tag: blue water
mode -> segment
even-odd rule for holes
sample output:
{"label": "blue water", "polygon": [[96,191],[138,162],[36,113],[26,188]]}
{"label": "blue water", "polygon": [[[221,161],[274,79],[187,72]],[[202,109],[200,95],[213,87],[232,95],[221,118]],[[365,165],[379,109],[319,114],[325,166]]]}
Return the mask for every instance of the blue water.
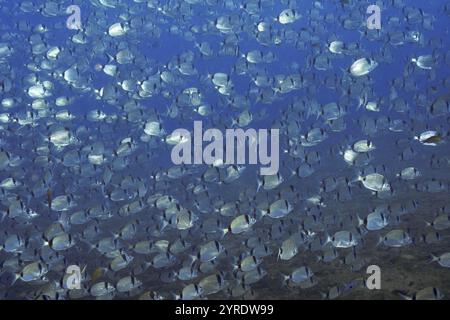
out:
{"label": "blue water", "polygon": [[[411,295],[425,288],[437,286],[447,299],[450,295],[448,269],[429,261],[430,254],[442,254],[448,251],[449,227],[427,226],[439,214],[449,214],[450,156],[448,145],[450,135],[449,98],[450,71],[449,36],[450,3],[446,1],[382,1],[381,31],[367,31],[365,9],[371,1],[259,1],[262,9],[252,16],[241,8],[247,1],[234,1],[234,8],[227,8],[221,0],[212,5],[202,0],[190,5],[185,1],[154,1],[161,11],[127,0],[117,1],[117,8],[107,8],[96,1],[57,1],[58,13],[50,18],[44,15],[52,1],[33,0],[34,12],[24,12],[27,3],[10,1],[0,4],[0,42],[13,50],[13,54],[5,56],[0,51],[0,99],[13,98],[18,101],[13,108],[0,107],[9,117],[1,131],[1,150],[8,153],[8,163],[0,170],[0,181],[13,176],[22,183],[16,188],[1,188],[2,221],[0,243],[6,249],[5,239],[14,233],[31,245],[14,252],[0,251],[0,298],[25,299],[54,298],[73,299],[67,289],[59,288],[44,294],[47,284],[61,279],[69,264],[87,265],[82,293],[74,298],[93,298],[92,287],[96,282],[105,281],[115,285],[125,276],[135,276],[144,283],[135,291],[115,293],[102,298],[138,298],[145,292],[154,291],[166,298],[172,298],[188,285],[220,272],[231,287],[242,280],[232,269],[232,262],[242,254],[253,255],[252,249],[241,244],[248,238],[258,236],[273,250],[260,265],[268,274],[251,286],[253,293],[245,298],[300,299],[319,299],[336,285],[343,289],[341,297],[355,299],[395,299],[399,290]],[[231,99],[241,96],[246,97],[253,120],[246,128],[264,129],[281,127],[280,154],[280,173],[285,181],[272,190],[256,191],[259,179],[258,166],[248,165],[240,178],[229,184],[220,180],[226,172],[222,169],[219,181],[205,182],[206,166],[182,167],[193,171],[178,180],[167,178],[167,169],[174,167],[170,157],[171,147],[163,139],[177,128],[193,129],[194,120],[202,120],[205,128],[232,128],[232,122],[244,110],[232,107]],[[356,234],[362,229],[355,217],[364,217],[383,205],[392,218],[386,229],[358,234],[357,256],[364,261],[362,268],[354,270],[341,261],[353,249],[337,247],[338,257],[330,263],[317,258],[331,246],[326,237],[342,230],[351,230]],[[145,202],[156,194],[169,195],[198,217],[187,230],[178,230],[163,209],[148,205],[140,212],[125,218],[118,214],[120,208],[135,201]],[[193,245],[185,252],[174,255],[176,263],[160,268],[153,267],[137,275],[133,272],[140,264],[151,261],[158,251],[144,256],[133,252],[132,246],[142,240],[175,242],[180,237]],[[289,155],[289,140],[293,143],[313,128],[323,128],[328,138],[314,146],[300,146],[307,152],[318,152],[321,161],[312,163],[315,173],[304,180],[292,175],[292,171],[308,159]],[[220,241],[227,249],[207,272],[199,267],[199,277],[182,282],[174,276],[184,263],[198,254],[199,247],[211,240]],[[161,91],[150,97],[139,100],[119,87],[118,82],[128,80],[143,81],[163,71],[170,71],[177,81],[173,84],[159,83]],[[89,247],[112,234],[121,241],[119,252],[133,255],[134,261],[119,272],[107,271],[99,277],[94,276],[99,267],[108,268],[113,258]],[[50,244],[42,244],[42,234],[56,222],[64,222],[64,232],[75,238],[76,246],[56,252],[65,258],[59,262],[49,262],[43,256]],[[306,116],[291,106],[299,101],[322,106],[336,101],[344,111],[345,130],[333,131],[317,109]],[[284,94],[276,93],[274,88],[259,89],[252,80],[262,72],[273,79],[278,76],[297,75],[306,80],[303,86]],[[202,95],[202,103],[212,106],[212,113],[205,117],[193,112],[193,106],[180,105],[178,117],[168,117],[167,110],[179,103],[177,97],[185,88],[198,88]],[[47,80],[52,83],[51,96],[43,98],[51,108],[41,115],[30,107],[33,100],[27,93],[30,83],[24,80],[34,74],[37,83]],[[344,161],[342,153],[361,139],[370,139],[376,147],[367,166],[353,166]],[[307,289],[280,286],[280,274],[289,274],[304,264],[314,269],[316,284]],[[225,15],[235,16],[240,26],[235,28],[237,56],[221,54],[221,46],[229,35],[219,32],[215,26],[217,19]],[[390,183],[393,193],[383,198],[354,180],[365,171],[382,173]],[[300,230],[314,234],[292,259],[279,261],[277,254],[284,241]],[[370,264],[380,265],[385,281],[380,292],[353,287],[356,280],[367,277],[363,270]],[[154,24],[155,37],[138,28],[131,28],[127,35],[115,38],[107,36],[107,28],[117,22],[132,19]],[[273,53],[275,61],[251,65],[245,74],[233,73],[236,63],[252,50]],[[143,183],[148,191],[120,201],[111,201],[109,191],[122,188],[128,176]],[[257,221],[248,233],[220,235],[220,230],[228,228],[234,216],[254,213]],[[415,244],[390,249],[376,243],[394,229],[408,230]],[[46,63],[45,53],[32,53],[32,42],[40,38],[45,47],[59,46],[63,59],[49,62],[50,70],[40,67],[33,71],[32,64]],[[263,216],[261,210],[280,198],[289,198],[295,210],[281,220]],[[81,225],[67,222],[70,216],[80,210],[88,213],[96,206],[104,206],[112,215],[105,219],[92,219]],[[54,124],[61,125],[79,140],[59,149],[48,140]],[[379,64],[368,76],[358,78],[349,74],[349,68],[358,58],[370,58]],[[166,133],[152,140],[154,146],[140,140],[146,122],[155,115]],[[219,72],[227,73],[234,86],[230,96],[220,95],[207,76]],[[256,25],[262,20],[272,25],[273,35],[283,40],[280,44],[261,44],[256,39]],[[56,75],[74,65],[79,66],[86,91],[78,90]],[[23,267],[34,261],[41,261],[50,272],[33,282],[22,281]],[[65,8],[71,4],[80,5],[83,30],[67,30]],[[105,145],[105,163],[89,167],[86,148],[96,141]],[[123,158],[115,153],[121,140],[131,137],[137,149],[123,157],[127,165],[116,172],[113,162]],[[185,52],[192,52],[196,76],[183,76],[174,66]],[[327,47],[332,39],[360,47],[358,54],[331,54]],[[11,204],[16,199],[25,208],[38,212],[40,216],[30,220],[12,217]],[[48,202],[60,195],[68,195],[78,203],[73,207],[60,211],[50,208]],[[389,43],[395,32],[419,31],[422,42]],[[437,130],[440,142],[435,146],[425,146],[413,138],[428,130]],[[137,57],[133,63],[122,65],[109,58],[127,46]],[[61,159],[74,149],[84,155],[77,169],[62,166]],[[282,25],[275,18],[290,6],[303,16],[293,23]],[[218,202],[236,202],[239,209],[233,217],[224,217],[217,213]],[[100,110],[119,119],[108,122],[89,122],[85,116],[92,110]],[[119,232],[124,225],[136,219],[141,222],[134,237],[122,240]],[[408,166],[417,167],[422,176],[411,181],[402,181],[395,175]],[[115,87],[118,99],[111,104],[94,92],[107,86]],[[393,88],[408,106],[406,112],[397,112],[389,99]],[[359,13],[360,28],[347,30],[342,25],[350,12]],[[413,64],[411,59],[432,54],[432,70],[424,70]],[[124,107],[128,103],[139,103],[139,119],[130,122]],[[35,161],[38,155],[36,146],[49,146],[48,163],[39,166]],[[433,115],[430,107],[440,96],[447,102],[447,112]],[[340,179],[342,189],[323,191],[324,180],[330,177]],[[119,72],[114,78],[94,68],[109,63],[117,65]],[[406,20],[405,13],[412,8],[420,9],[422,20],[416,23]],[[328,57],[328,70],[317,70],[312,63],[319,55]],[[212,57],[202,57],[196,46],[207,41],[214,53]],[[363,100],[379,102],[380,112],[372,112],[357,104]],[[55,120],[54,113],[68,109],[76,118],[69,121]],[[87,240],[83,232],[95,223],[103,233]],[[309,216],[323,224],[323,229],[311,230],[303,227]],[[440,241],[430,244],[423,240],[424,234],[439,231]],[[200,298],[222,299],[231,298],[226,289]],[[258,98],[259,91],[267,89],[275,98],[267,104]],[[55,107],[55,98],[63,96],[74,99],[68,106]],[[18,123],[30,111],[38,119],[31,125]],[[395,132],[388,128],[397,120],[404,120],[404,132]],[[76,34],[86,36],[87,44],[75,44],[70,40]],[[364,124],[373,121],[377,127],[371,135],[364,132]],[[292,136],[287,135],[287,127],[296,123],[300,130]],[[311,196],[321,197],[323,205],[319,207],[308,202]],[[413,148],[413,157],[404,161],[401,155],[408,148]],[[156,232],[158,220],[168,224],[166,231]],[[194,194],[192,186],[204,186],[208,192]],[[79,168],[93,168],[93,174],[82,175]],[[216,222],[216,232],[207,232],[210,221]],[[342,190],[349,191],[349,198],[339,202]],[[436,180],[442,185],[438,191],[429,189]],[[21,259],[17,267],[6,267],[15,258]],[[324,82],[335,78],[335,88],[331,89]],[[33,29],[42,24],[47,30],[41,34]],[[311,249],[314,241],[324,245],[317,250]],[[358,85],[364,86],[367,95],[358,93]],[[204,213],[199,207],[203,200],[208,204]],[[15,157],[22,159],[18,166],[10,160]],[[170,31],[170,27],[179,27],[179,35]],[[12,284],[5,275],[18,278]],[[379,34],[373,42],[368,34]],[[102,53],[99,48],[102,41],[106,47]],[[80,132],[84,125],[88,134]],[[433,21],[431,27],[423,22]],[[349,87],[357,93],[349,94]]]}

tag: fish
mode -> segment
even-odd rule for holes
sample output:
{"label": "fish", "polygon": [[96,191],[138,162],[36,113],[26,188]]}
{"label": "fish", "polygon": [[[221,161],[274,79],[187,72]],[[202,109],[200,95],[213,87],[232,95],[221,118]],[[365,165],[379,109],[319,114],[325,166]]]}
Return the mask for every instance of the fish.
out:
{"label": "fish", "polygon": [[[358,274],[380,262],[382,289],[365,291],[364,298],[391,299],[393,293],[408,299],[443,299],[450,289],[441,272],[450,265],[446,246],[450,224],[450,208],[448,204],[450,155],[448,149],[450,100],[449,45],[445,31],[450,10],[449,3],[391,1],[380,10],[382,29],[371,29],[366,1],[283,1],[263,0],[227,1],[199,0],[141,1],[103,0],[76,1],[27,0],[23,1],[0,1],[0,10],[8,23],[1,25],[0,58],[0,298],[17,300],[198,299],[360,299],[365,282]],[[389,280],[400,262],[404,268],[401,279]],[[273,163],[276,169],[266,176],[261,169]]]}
{"label": "fish", "polygon": [[367,58],[362,58],[357,60],[351,65],[349,70],[352,76],[357,77],[365,76],[366,75],[373,71],[378,65],[379,64],[375,61]]}

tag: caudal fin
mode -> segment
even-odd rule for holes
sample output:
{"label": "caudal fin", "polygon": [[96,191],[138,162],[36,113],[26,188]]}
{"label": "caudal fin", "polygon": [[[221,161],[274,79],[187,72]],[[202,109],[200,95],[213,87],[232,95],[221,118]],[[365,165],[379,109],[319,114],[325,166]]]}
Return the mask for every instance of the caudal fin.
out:
{"label": "caudal fin", "polygon": [[288,275],[286,275],[282,273],[280,273],[281,277],[282,277],[281,286],[283,287],[287,286],[288,282],[290,278],[290,276]]}
{"label": "caudal fin", "polygon": [[438,261],[439,261],[440,258],[439,257],[432,254],[430,254],[430,260],[426,263],[432,263]]}

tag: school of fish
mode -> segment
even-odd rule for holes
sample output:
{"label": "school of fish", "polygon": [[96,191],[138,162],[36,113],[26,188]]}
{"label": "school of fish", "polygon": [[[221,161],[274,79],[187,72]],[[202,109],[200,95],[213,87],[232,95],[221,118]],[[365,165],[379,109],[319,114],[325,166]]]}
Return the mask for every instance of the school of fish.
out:
{"label": "school of fish", "polygon": [[[0,299],[54,300],[65,299],[359,299],[445,299],[450,297],[450,85],[450,1],[354,0],[0,0]],[[202,120],[204,128],[280,129],[280,171],[273,175],[260,175],[257,165],[218,163],[214,165],[172,165],[170,150],[184,138],[170,133],[177,128],[192,130],[194,120]],[[368,29],[366,7],[375,4],[381,8],[382,29]],[[369,265],[381,267],[381,290],[366,289]],[[80,6],[80,29],[67,28],[68,6]],[[70,287],[68,268],[77,265],[80,271],[79,287]]]}

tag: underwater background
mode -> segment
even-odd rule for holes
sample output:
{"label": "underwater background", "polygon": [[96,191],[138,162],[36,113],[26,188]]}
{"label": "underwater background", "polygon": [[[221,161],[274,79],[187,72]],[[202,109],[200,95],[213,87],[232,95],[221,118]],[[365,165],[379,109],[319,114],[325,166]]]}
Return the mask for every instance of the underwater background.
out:
{"label": "underwater background", "polygon": [[[449,36],[450,2],[445,0],[312,1],[280,0],[104,0],[0,1],[0,299],[251,299],[448,299],[450,295],[450,146],[450,65]],[[173,131],[180,128],[193,135],[194,121],[201,121],[204,129],[279,130],[279,143],[268,149],[279,151],[279,170],[273,175],[260,175],[262,165],[245,163],[173,164],[172,150],[188,138]],[[368,266],[375,266],[375,275],[368,271]]]}

